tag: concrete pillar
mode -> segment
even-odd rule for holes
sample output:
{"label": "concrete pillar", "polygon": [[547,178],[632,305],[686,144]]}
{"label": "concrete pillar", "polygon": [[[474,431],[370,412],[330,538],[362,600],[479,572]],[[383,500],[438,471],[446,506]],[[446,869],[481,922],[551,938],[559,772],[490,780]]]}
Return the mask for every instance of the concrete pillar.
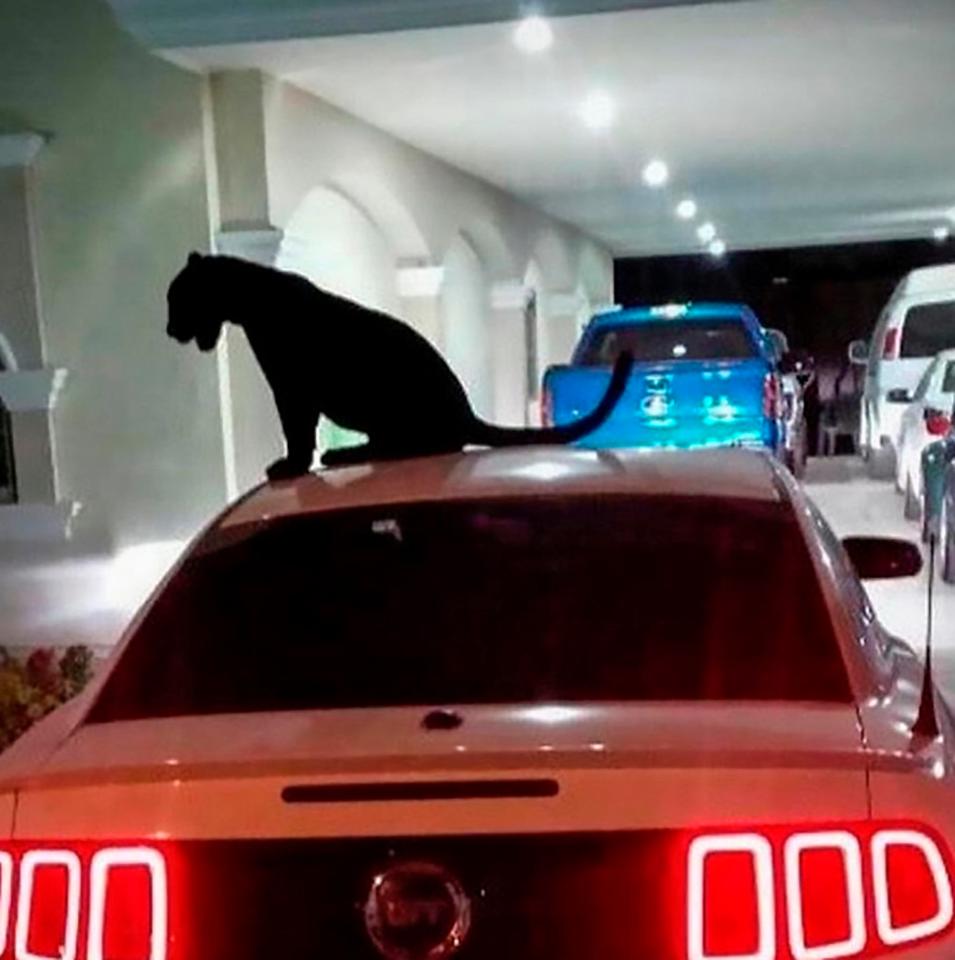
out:
{"label": "concrete pillar", "polygon": [[232,70],[212,73],[209,83],[211,97],[220,222],[223,230],[267,228],[269,223],[269,209],[264,112],[264,78],[259,70]]}
{"label": "concrete pillar", "polygon": [[542,368],[550,365],[568,363],[589,314],[589,306],[585,296],[580,290],[550,293],[546,296],[545,309],[545,319],[548,327],[547,354],[542,360]]}
{"label": "concrete pillar", "polygon": [[531,422],[528,408],[526,332],[525,327],[527,305],[531,292],[523,281],[514,280],[495,283],[491,296],[491,362],[495,420],[502,424],[520,426]]}
{"label": "concrete pillar", "polygon": [[9,415],[16,486],[16,502],[0,507],[0,540],[58,539],[69,535],[69,524],[80,505],[59,502],[55,440],[51,415],[67,375],[66,370],[46,367],[35,242],[33,162],[45,140],[33,132],[0,135],[0,401]]}

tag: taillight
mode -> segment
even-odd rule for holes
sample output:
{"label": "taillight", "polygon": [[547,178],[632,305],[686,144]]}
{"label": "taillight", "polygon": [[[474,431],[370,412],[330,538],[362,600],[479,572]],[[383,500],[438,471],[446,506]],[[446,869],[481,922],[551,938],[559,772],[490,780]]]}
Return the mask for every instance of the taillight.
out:
{"label": "taillight", "polygon": [[953,918],[953,900],[950,871],[942,845],[922,828],[883,828],[869,824],[849,829],[811,830],[767,830],[697,835],[689,843],[686,862],[686,955],[689,960],[818,960],[880,955],[901,944],[912,945],[951,930]]}
{"label": "taillight", "polygon": [[765,376],[763,386],[763,412],[766,417],[770,419],[780,419],[782,408],[782,402],[781,387],[779,379],[776,374],[770,373]]}
{"label": "taillight", "polygon": [[945,436],[949,431],[951,427],[951,419],[938,411],[932,410],[926,410],[924,414],[924,419],[927,432],[932,435],[937,436]]}
{"label": "taillight", "polygon": [[899,328],[891,328],[886,331],[883,339],[882,354],[882,359],[895,359],[897,356],[897,351],[899,340]]}
{"label": "taillight", "polygon": [[551,428],[554,424],[553,413],[553,400],[551,390],[545,386],[542,391],[541,398],[541,418],[542,426]]}
{"label": "taillight", "polygon": [[0,956],[14,960],[166,960],[169,940],[169,896],[166,857],[160,850],[147,846],[97,846],[84,844],[76,846],[30,848],[28,844],[0,852]]}

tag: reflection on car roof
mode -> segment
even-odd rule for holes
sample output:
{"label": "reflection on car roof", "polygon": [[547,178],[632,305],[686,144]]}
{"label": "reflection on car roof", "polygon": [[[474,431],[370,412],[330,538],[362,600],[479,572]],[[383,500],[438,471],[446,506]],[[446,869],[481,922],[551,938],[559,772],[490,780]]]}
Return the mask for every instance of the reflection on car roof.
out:
{"label": "reflection on car roof", "polygon": [[287,516],[381,504],[492,497],[548,495],[558,493],[618,493],[739,498],[770,501],[782,499],[772,463],[762,452],[723,448],[708,450],[680,451],[622,450],[600,451],[548,446],[476,451],[401,461],[390,461],[319,471],[288,483],[261,486],[226,512],[217,525],[222,528]]}

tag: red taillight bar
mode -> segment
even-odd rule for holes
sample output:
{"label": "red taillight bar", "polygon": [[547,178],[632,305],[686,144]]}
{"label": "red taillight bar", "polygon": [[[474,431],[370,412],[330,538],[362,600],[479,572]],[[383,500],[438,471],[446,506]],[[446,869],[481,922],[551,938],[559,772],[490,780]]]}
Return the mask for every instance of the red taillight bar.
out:
{"label": "red taillight bar", "polygon": [[[14,942],[16,960],[77,960],[80,912],[81,863],[77,854],[69,850],[32,850],[23,854],[19,864],[18,891]],[[50,955],[32,952],[30,948],[30,938],[34,908],[34,887],[37,873],[44,868],[60,868],[66,871],[67,877],[64,926],[61,947],[58,953]]]}
{"label": "red taillight bar", "polygon": [[[873,887],[876,921],[878,934],[883,943],[890,945],[912,942],[933,936],[948,927],[953,918],[953,899],[950,881],[944,862],[936,844],[923,834],[913,830],[883,830],[872,838],[872,855]],[[918,923],[895,926],[892,919],[890,905],[890,883],[888,875],[887,850],[893,845],[918,849],[924,857],[933,878],[938,902],[938,909],[935,917]]]}
{"label": "red taillight bar", "polygon": [[150,877],[150,928],[148,960],[165,960],[168,932],[168,891],[165,859],[156,849],[143,847],[111,848],[98,851],[93,857],[90,864],[90,908],[88,931],[87,960],[105,960],[103,947],[106,918],[106,908],[109,873],[113,868],[130,867],[146,867]]}
{"label": "red taillight bar", "polygon": [[[883,953],[900,945],[920,942],[950,930],[955,914],[949,865],[942,847],[929,833],[917,828],[887,828],[869,824],[856,829],[790,830],[771,828],[740,833],[699,834],[690,841],[686,857],[686,955],[689,960],[831,960]],[[725,880],[732,873],[720,867],[719,857],[738,857],[742,854],[750,858],[749,872],[738,890],[728,889]],[[905,869],[889,865],[892,851],[909,856]],[[805,874],[806,864],[821,856],[827,868]],[[911,915],[900,918],[893,910],[893,895]],[[821,911],[826,923],[811,925],[810,910]],[[723,926],[714,932],[714,918],[722,918]],[[746,914],[752,923],[738,922]],[[727,920],[727,903],[734,914]]]}
{"label": "red taillight bar", "polygon": [[[109,924],[118,922],[124,930],[132,926],[144,947],[133,955],[124,954],[123,960],[166,960],[169,937],[169,896],[166,857],[154,847],[78,844],[76,849],[17,846],[12,851],[0,850],[0,957],[10,957],[14,960],[115,960],[105,948]],[[148,903],[144,901],[140,910],[123,909],[110,915],[109,893],[118,871],[131,868],[144,871],[149,880]],[[42,880],[51,880],[50,870],[65,875],[63,883],[43,888]],[[46,941],[37,948],[37,938]]]}
{"label": "red taillight bar", "polygon": [[888,328],[885,333],[883,342],[882,359],[895,359],[899,340],[899,328]]}

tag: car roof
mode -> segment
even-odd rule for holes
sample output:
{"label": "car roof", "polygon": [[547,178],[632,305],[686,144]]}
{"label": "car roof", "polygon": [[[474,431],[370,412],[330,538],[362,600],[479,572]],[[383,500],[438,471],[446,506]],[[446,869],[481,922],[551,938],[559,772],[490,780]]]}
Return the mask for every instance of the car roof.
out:
{"label": "car roof", "polygon": [[727,302],[688,302],[620,307],[599,313],[592,318],[591,325],[598,326],[619,324],[623,322],[657,322],[667,319],[693,319],[700,318],[755,321],[755,316],[746,304]]}
{"label": "car roof", "polygon": [[911,271],[900,281],[893,294],[892,299],[896,300],[912,296],[924,295],[955,290],[955,263],[951,263],[919,268]]}
{"label": "car roof", "polygon": [[625,494],[672,496],[700,496],[780,502],[785,492],[770,457],[762,452],[723,448],[689,451],[616,450],[596,451],[569,447],[543,446],[483,450],[399,461],[388,461],[318,471],[293,481],[260,486],[229,509],[213,524],[213,530],[264,522],[280,517],[387,504],[506,497],[530,497],[559,494]]}

